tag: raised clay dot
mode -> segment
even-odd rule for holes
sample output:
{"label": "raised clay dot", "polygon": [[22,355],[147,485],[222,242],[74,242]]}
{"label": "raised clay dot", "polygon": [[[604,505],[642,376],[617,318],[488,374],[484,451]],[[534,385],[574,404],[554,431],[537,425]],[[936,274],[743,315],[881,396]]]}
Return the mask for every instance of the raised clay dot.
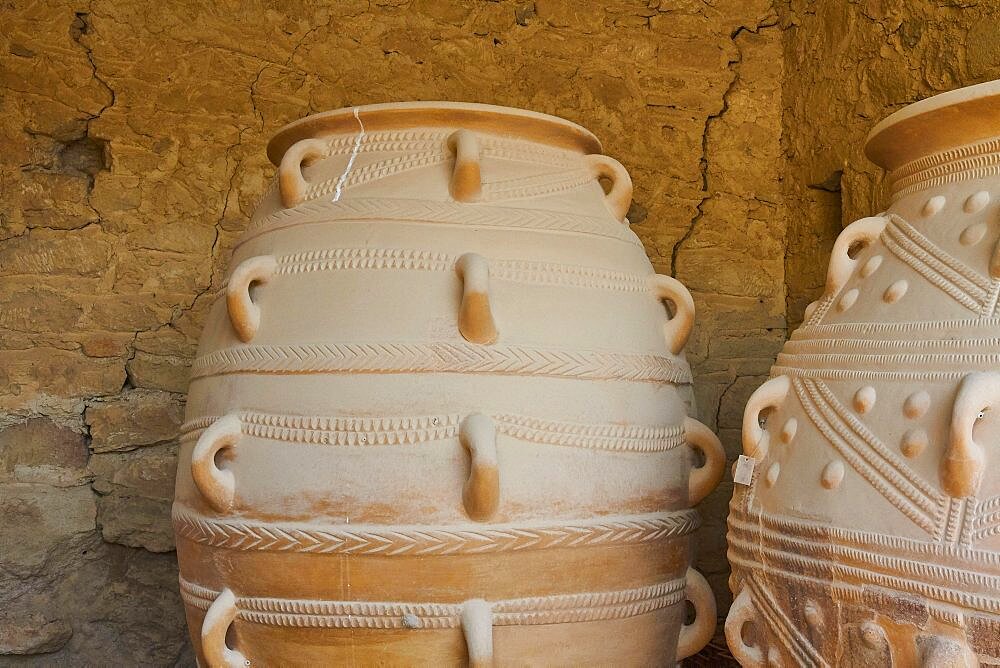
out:
{"label": "raised clay dot", "polygon": [[930,405],[930,395],[925,391],[919,391],[912,394],[905,400],[903,410],[906,417],[912,419],[916,419],[922,417],[926,412]]}
{"label": "raised clay dot", "polygon": [[887,303],[895,303],[905,295],[908,289],[908,282],[904,279],[900,279],[891,285],[885,292],[883,296],[883,301]]}
{"label": "raised clay dot", "polygon": [[843,463],[839,461],[832,461],[825,466],[821,474],[821,483],[823,487],[831,490],[837,488],[841,483],[845,474],[845,469]]}
{"label": "raised clay dot", "polygon": [[863,279],[869,277],[879,268],[883,261],[882,255],[874,255],[865,263],[860,271],[860,275]]}
{"label": "raised clay dot", "polygon": [[858,390],[854,397],[853,403],[855,410],[859,413],[864,414],[871,410],[875,403],[877,398],[876,390],[871,386],[865,386]]}
{"label": "raised clay dot", "polygon": [[986,191],[978,191],[965,200],[963,207],[963,210],[967,213],[975,213],[983,209],[990,201],[990,194]]}
{"label": "raised clay dot", "polygon": [[923,450],[927,447],[929,440],[927,433],[921,428],[914,428],[906,432],[903,437],[900,448],[905,457],[912,458],[919,456]]}
{"label": "raised clay dot", "polygon": [[970,246],[978,244],[985,236],[988,230],[988,227],[986,223],[977,223],[966,228],[960,235],[960,243],[966,246]]}
{"label": "raised clay dot", "polygon": [[812,629],[817,630],[823,626],[823,618],[822,611],[814,601],[810,600],[806,602],[803,611],[805,620]]}
{"label": "raised clay dot", "polygon": [[779,477],[780,473],[780,467],[779,463],[775,462],[768,469],[766,473],[765,478],[768,487],[773,487],[777,481]]}
{"label": "raised clay dot", "polygon": [[931,217],[938,213],[944,206],[946,202],[946,197],[938,195],[930,198],[925,204],[922,210],[923,215],[926,217]]}
{"label": "raised clay dot", "polygon": [[859,297],[859,291],[856,289],[851,289],[842,295],[837,305],[837,310],[842,313],[852,307]]}
{"label": "raised clay dot", "polygon": [[786,444],[790,443],[794,438],[797,431],[797,419],[793,417],[786,421],[781,431],[780,436],[781,441]]}

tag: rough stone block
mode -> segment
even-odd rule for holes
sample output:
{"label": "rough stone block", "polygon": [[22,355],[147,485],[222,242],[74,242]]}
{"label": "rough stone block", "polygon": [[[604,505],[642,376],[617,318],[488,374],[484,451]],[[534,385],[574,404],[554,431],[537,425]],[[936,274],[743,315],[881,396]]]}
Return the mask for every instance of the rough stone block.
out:
{"label": "rough stone block", "polygon": [[183,403],[177,395],[160,392],[148,392],[135,390],[88,406],[85,413],[85,422],[89,426],[92,439],[90,447],[96,453],[132,450],[139,447],[161,443],[176,439],[183,419]]}

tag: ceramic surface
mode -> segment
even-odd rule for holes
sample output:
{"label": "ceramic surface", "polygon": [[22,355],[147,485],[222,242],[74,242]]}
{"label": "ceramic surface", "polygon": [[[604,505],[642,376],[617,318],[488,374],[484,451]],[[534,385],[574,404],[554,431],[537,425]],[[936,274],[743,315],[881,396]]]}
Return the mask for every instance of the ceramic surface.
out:
{"label": "ceramic surface", "polygon": [[731,505],[729,536],[735,602],[727,621],[728,643],[743,665],[960,666],[1000,663],[1000,469],[997,464],[1000,435],[1000,285],[1000,83],[993,82],[931,98],[900,111],[874,129],[866,153],[887,171],[892,203],[886,211],[847,226],[834,247],[825,295],[808,309],[806,321],[785,346],[768,381],[748,402],[743,428],[744,452],[756,461],[751,485],[738,486]]}
{"label": "ceramic surface", "polygon": [[[698,523],[691,506],[716,486],[725,456],[712,432],[688,417],[691,374],[682,352],[694,318],[692,298],[676,280],[656,275],[624,218],[631,201],[630,177],[584,128],[540,114],[480,105],[413,103],[342,110],[304,119],[279,132],[268,150],[279,171],[232,257],[232,271],[210,315],[193,368],[174,509],[182,592],[192,635],[202,665],[462,664],[665,664],[697,651],[712,635],[715,605],[704,578],[688,568],[688,535]],[[696,608],[695,622],[682,627],[686,597]],[[693,471],[693,449],[702,449],[706,463]]]}

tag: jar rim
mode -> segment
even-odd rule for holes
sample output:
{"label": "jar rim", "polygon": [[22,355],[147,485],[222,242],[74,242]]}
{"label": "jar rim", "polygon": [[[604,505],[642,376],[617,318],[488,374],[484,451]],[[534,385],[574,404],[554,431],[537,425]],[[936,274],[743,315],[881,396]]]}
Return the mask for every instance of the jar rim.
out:
{"label": "jar rim", "polygon": [[433,101],[373,104],[346,108],[310,115],[281,127],[267,145],[267,156],[273,164],[278,165],[286,151],[299,140],[338,134],[357,134],[359,117],[367,132],[426,127],[449,127],[477,130],[524,140],[535,141],[557,147],[589,154],[602,152],[600,141],[588,130],[573,122],[551,115],[515,108],[476,103]]}
{"label": "jar rim", "polygon": [[1000,136],[1000,80],[994,80],[934,95],[909,105],[885,118],[872,129],[866,140],[865,153],[871,161],[888,171],[892,171],[916,159],[965,145]]}

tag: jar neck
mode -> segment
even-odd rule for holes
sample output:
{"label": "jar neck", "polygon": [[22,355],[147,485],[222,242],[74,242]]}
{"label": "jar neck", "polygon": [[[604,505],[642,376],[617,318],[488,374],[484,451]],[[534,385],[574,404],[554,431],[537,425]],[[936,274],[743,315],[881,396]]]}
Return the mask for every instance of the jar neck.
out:
{"label": "jar neck", "polygon": [[958,182],[1000,176],[1000,136],[988,139],[924,156],[904,164],[889,173],[886,179],[886,184],[893,202],[911,194],[937,187]]}

